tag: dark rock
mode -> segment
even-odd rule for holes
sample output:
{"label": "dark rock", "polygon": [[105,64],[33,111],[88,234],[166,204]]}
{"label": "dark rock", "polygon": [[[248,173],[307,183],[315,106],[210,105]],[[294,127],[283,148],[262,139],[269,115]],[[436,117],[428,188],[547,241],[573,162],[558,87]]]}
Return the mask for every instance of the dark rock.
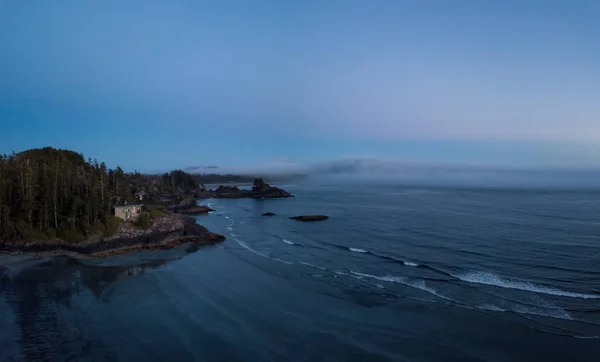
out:
{"label": "dark rock", "polygon": [[277,214],[270,212],[265,212],[267,213],[263,213],[262,216],[274,216]]}
{"label": "dark rock", "polygon": [[262,178],[254,179],[252,191],[256,192],[265,191],[269,189],[270,187],[270,185],[266,184],[263,180]]}
{"label": "dark rock", "polygon": [[207,242],[208,243],[220,242],[225,240],[225,237],[222,235],[210,232],[208,232],[204,238],[203,241]]}
{"label": "dark rock", "polygon": [[170,206],[169,208],[172,212],[181,214],[194,215],[204,214],[214,210],[207,206],[203,206],[197,205],[195,198],[187,198],[180,202],[179,204]]}
{"label": "dark rock", "polygon": [[215,193],[220,194],[234,194],[243,192],[239,187],[235,186],[226,186],[220,185],[215,191]]}
{"label": "dark rock", "polygon": [[188,215],[196,215],[205,214],[214,210],[207,206],[195,206],[184,210],[183,209],[179,209],[178,208],[177,213]]}
{"label": "dark rock", "polygon": [[301,216],[297,216],[289,218],[298,221],[308,222],[313,221],[319,221],[328,219],[330,217],[323,215],[305,215]]}

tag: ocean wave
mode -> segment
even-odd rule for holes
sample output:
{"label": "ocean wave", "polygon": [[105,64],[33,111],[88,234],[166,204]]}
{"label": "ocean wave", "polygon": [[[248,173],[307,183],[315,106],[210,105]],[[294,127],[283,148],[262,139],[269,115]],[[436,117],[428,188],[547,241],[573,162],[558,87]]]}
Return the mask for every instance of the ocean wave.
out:
{"label": "ocean wave", "polygon": [[566,310],[556,307],[542,307],[527,305],[519,304],[506,308],[502,308],[492,304],[483,304],[476,307],[478,309],[491,311],[498,312],[513,312],[519,314],[524,314],[542,316],[555,318],[569,320],[574,320],[571,316]]}
{"label": "ocean wave", "polygon": [[[244,242],[238,238],[239,235],[234,234],[234,230],[232,226],[227,226],[227,228],[230,232],[230,236],[241,246],[245,249],[255,254],[263,257],[268,259],[283,263],[290,265],[292,265],[295,263],[282,260],[277,258],[271,257],[265,254],[255,250],[249,246]],[[226,218],[230,219],[232,225],[234,224],[234,220],[226,216]]]}
{"label": "ocean wave", "polygon": [[422,264],[397,258],[389,255],[376,253],[376,252],[369,251],[369,254],[373,255],[379,258],[397,263],[404,265],[404,266],[421,268],[430,270],[441,275],[452,278],[456,278],[455,277],[446,272],[435,268],[425,264]]}
{"label": "ocean wave", "polygon": [[297,262],[300,264],[311,267],[319,269],[324,271],[328,271],[328,269],[320,266],[305,262]]}
{"label": "ocean wave", "polygon": [[516,305],[511,308],[511,310],[517,313],[521,314],[525,314],[536,315],[568,320],[573,320],[569,313],[564,310],[560,308],[554,308],[534,307],[522,305]]}
{"label": "ocean wave", "polygon": [[290,265],[292,265],[295,263],[268,256],[268,255],[265,254],[255,250],[249,246],[244,242],[236,237],[232,234],[230,234],[233,239],[241,246],[245,249],[255,254],[265,258],[279,262]]}
{"label": "ocean wave", "polygon": [[348,251],[349,250],[353,252],[366,253],[368,253],[368,251],[363,249],[355,248],[348,247]]}
{"label": "ocean wave", "polygon": [[365,277],[374,279],[382,281],[400,283],[404,284],[404,282],[405,278],[391,275],[381,276],[372,275],[364,273],[357,272],[350,270],[351,274],[362,277]]}
{"label": "ocean wave", "polygon": [[488,285],[504,288],[521,290],[531,292],[565,297],[589,299],[599,299],[600,295],[566,291],[554,288],[522,281],[517,281],[501,277],[491,272],[470,272],[462,274],[454,275],[454,277],[466,282]]}
{"label": "ocean wave", "polygon": [[282,239],[283,242],[289,245],[295,245],[295,243],[291,241],[284,239]]}
{"label": "ocean wave", "polygon": [[505,312],[509,310],[505,309],[504,309],[492,304],[483,304],[476,307],[478,309],[493,311],[500,312]]}
{"label": "ocean wave", "polygon": [[426,285],[425,281],[421,280],[415,280],[397,276],[389,275],[383,276],[379,276],[363,273],[358,272],[350,270],[351,274],[360,278],[365,277],[387,282],[398,283],[417,289],[427,292],[440,298],[458,303],[460,302],[445,296],[439,293],[438,291],[431,287]]}

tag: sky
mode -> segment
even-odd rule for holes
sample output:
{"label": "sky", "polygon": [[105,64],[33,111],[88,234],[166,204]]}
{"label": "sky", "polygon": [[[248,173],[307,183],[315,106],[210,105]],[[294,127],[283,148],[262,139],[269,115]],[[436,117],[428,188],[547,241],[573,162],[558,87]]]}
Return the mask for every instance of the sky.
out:
{"label": "sky", "polygon": [[412,163],[525,167],[600,167],[600,0],[505,0],[501,1],[453,0],[295,1],[239,0],[217,1],[107,0],[0,0],[0,154],[47,146],[72,149],[113,166],[148,172],[213,164],[226,168],[326,162],[341,159],[385,159]]}

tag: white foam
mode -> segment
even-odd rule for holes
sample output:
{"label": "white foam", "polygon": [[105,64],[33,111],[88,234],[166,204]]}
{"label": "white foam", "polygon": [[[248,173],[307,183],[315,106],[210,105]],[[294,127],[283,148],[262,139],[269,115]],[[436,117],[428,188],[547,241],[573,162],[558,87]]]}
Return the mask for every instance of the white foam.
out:
{"label": "white foam", "polygon": [[290,265],[294,264],[294,263],[271,257],[267,255],[257,251],[253,249],[244,242],[236,237],[233,233],[230,233],[231,237],[241,246],[247,250],[253,253],[266,258],[272,260]]}
{"label": "white foam", "polygon": [[570,320],[574,319],[566,311],[560,308],[549,308],[530,306],[520,305],[520,304],[513,307],[512,310],[517,313],[524,314],[529,314],[556,318]]}
{"label": "white foam", "polygon": [[559,289],[534,284],[529,282],[517,281],[501,277],[491,272],[470,272],[465,274],[453,275],[457,278],[466,282],[489,285],[505,288],[521,290],[536,293],[575,298],[592,299],[599,299],[600,295],[580,293],[568,291],[564,291]]}
{"label": "white foam", "polygon": [[364,277],[371,278],[382,281],[400,283],[404,284],[405,279],[404,278],[390,275],[384,276],[377,276],[353,271],[349,271],[354,275]]}
{"label": "white foam", "polygon": [[362,253],[368,253],[368,251],[363,249],[355,248],[348,248],[350,251]]}
{"label": "white foam", "polygon": [[530,306],[519,304],[517,304],[507,309],[502,308],[492,304],[485,304],[477,306],[478,309],[493,311],[498,312],[507,312],[511,311],[519,314],[523,314],[543,316],[569,320],[574,319],[566,311],[560,308],[556,307],[550,307]]}
{"label": "white foam", "polygon": [[319,269],[324,271],[328,270],[326,268],[322,267],[312,264],[305,262],[299,262],[299,264],[305,265],[311,267]]}
{"label": "white foam", "polygon": [[413,262],[405,261],[402,263],[406,266],[417,267],[420,265],[418,264]]}
{"label": "white foam", "polygon": [[459,302],[453,299],[447,297],[441,294],[436,290],[426,285],[425,281],[421,280],[412,280],[402,277],[390,275],[382,276],[377,276],[364,273],[354,272],[356,271],[349,271],[355,276],[371,278],[382,281],[389,282],[398,283],[414,288],[427,292],[441,298],[459,303]]}
{"label": "white foam", "polygon": [[478,309],[501,312],[505,312],[508,310],[499,307],[495,305],[489,304],[485,304],[477,306]]}
{"label": "white foam", "polygon": [[284,239],[282,239],[283,242],[289,245],[293,245],[295,244],[291,241]]}

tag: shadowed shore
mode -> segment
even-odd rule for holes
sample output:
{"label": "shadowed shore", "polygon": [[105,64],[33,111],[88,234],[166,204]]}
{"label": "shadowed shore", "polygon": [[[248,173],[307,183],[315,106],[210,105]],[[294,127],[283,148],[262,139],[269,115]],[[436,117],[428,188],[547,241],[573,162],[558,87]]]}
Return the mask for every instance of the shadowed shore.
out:
{"label": "shadowed shore", "polygon": [[123,224],[115,235],[104,239],[90,240],[79,243],[70,243],[59,239],[28,242],[5,242],[0,245],[0,253],[13,254],[31,254],[39,256],[64,255],[76,258],[101,258],[116,255],[141,251],[171,249],[186,243],[198,245],[211,244],[225,240],[224,236],[213,233],[193,220],[182,215],[170,214],[157,217],[150,228],[146,229],[136,228],[128,224]]}

